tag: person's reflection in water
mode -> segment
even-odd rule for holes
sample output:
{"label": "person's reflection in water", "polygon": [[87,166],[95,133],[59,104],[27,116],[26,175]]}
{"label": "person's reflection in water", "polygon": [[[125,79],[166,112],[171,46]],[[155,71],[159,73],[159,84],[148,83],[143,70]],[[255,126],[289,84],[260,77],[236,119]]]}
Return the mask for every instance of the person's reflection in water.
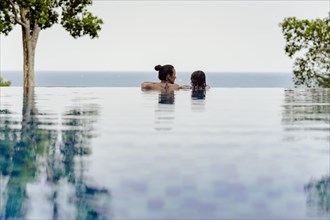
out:
{"label": "person's reflection in water", "polygon": [[325,216],[329,217],[330,211],[330,178],[328,175],[317,180],[311,180],[309,183],[304,186],[304,189],[307,195],[307,199],[306,199],[308,214],[309,216],[318,217],[325,217]]}
{"label": "person's reflection in water", "polygon": [[172,130],[173,127],[175,107],[174,102],[175,104],[175,93],[174,91],[170,91],[164,90],[159,93],[158,98],[158,105],[155,111],[156,116],[155,117],[155,129],[158,131],[168,131]]}
{"label": "person's reflection in water", "polygon": [[191,96],[191,110],[194,112],[201,112],[205,111],[205,105],[206,91],[204,90],[201,90],[197,91],[192,91]]}
{"label": "person's reflection in water", "polygon": [[159,98],[158,100],[159,102],[157,103],[162,104],[174,104],[175,100],[175,95],[174,91],[169,91],[171,92],[164,92],[159,94]]}
{"label": "person's reflection in water", "polygon": [[206,91],[204,90],[199,90],[197,91],[192,91],[192,92],[191,96],[192,100],[205,100],[206,95]]}
{"label": "person's reflection in water", "polygon": [[[56,130],[53,121],[45,118],[46,114],[39,114],[36,106],[34,88],[28,90],[24,90],[21,129],[17,128],[18,123],[10,114],[10,110],[5,109],[1,109],[0,114],[0,178],[5,181],[0,183],[1,190],[0,219],[21,219],[37,217],[36,212],[54,219],[62,218],[89,219],[110,218],[108,206],[110,199],[110,194],[108,190],[91,184],[82,172],[86,170],[84,161],[81,158],[90,154],[89,141],[93,136],[91,135],[93,118],[97,115],[97,111],[91,111],[87,108],[76,108],[69,112],[74,112],[75,117],[69,117],[70,113],[65,115],[67,119],[66,126],[72,125],[69,129]],[[31,207],[40,208],[35,205],[51,206],[52,213],[46,213],[42,210],[34,210],[35,214],[31,216]],[[69,194],[67,190],[63,191],[63,184],[75,191],[67,198],[59,198],[59,196]],[[67,207],[70,203],[74,209],[68,217]],[[49,190],[44,191],[46,188],[53,192],[51,198],[47,193]],[[33,186],[39,190],[30,191]],[[34,196],[39,197],[38,201],[33,200]],[[80,157],[80,164],[76,163]],[[44,179],[48,184],[44,186]],[[58,150],[60,153],[53,153]],[[61,148],[60,152],[57,148]]]}

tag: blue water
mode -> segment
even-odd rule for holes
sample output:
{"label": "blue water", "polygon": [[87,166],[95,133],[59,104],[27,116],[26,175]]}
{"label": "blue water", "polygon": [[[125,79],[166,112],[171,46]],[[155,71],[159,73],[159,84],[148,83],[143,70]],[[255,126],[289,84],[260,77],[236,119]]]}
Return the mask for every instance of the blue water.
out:
{"label": "blue water", "polygon": [[[56,86],[60,87],[64,86],[83,87],[139,87],[142,82],[147,81],[158,81],[156,72],[63,72],[54,72],[36,71],[36,82],[37,86]],[[293,88],[292,75],[289,73],[207,73],[207,82],[211,87],[234,88],[232,87],[241,88]],[[1,76],[7,80],[12,81],[12,86],[22,86],[22,72],[6,72],[2,71]],[[190,73],[184,72],[177,72],[177,84],[184,85],[190,84]]]}
{"label": "blue water", "polygon": [[145,92],[138,87],[126,88],[87,88],[39,87],[25,94],[20,87],[1,88],[0,102],[0,219],[330,219],[330,179],[329,174],[330,132],[330,89],[300,89],[288,90],[277,88],[212,88],[203,95],[193,94],[189,91],[178,91],[171,93]]}

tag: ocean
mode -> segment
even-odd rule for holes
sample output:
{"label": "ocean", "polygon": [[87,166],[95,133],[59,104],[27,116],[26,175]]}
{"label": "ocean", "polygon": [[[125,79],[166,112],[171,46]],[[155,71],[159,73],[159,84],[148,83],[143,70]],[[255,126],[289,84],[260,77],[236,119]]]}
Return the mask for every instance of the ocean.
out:
{"label": "ocean", "polygon": [[[35,77],[37,86],[40,87],[139,87],[143,81],[152,81],[156,82],[159,81],[157,77],[157,72],[103,72],[81,71],[36,71]],[[212,87],[229,88],[293,88],[294,86],[292,79],[292,74],[288,73],[258,73],[238,72],[234,73],[222,72],[212,72],[210,73],[206,72],[207,84]],[[23,77],[23,73],[19,71],[1,71],[1,75],[5,80],[9,80],[12,82],[12,86],[22,86]],[[182,85],[190,85],[190,73],[186,72],[177,72],[177,78],[176,83]]]}

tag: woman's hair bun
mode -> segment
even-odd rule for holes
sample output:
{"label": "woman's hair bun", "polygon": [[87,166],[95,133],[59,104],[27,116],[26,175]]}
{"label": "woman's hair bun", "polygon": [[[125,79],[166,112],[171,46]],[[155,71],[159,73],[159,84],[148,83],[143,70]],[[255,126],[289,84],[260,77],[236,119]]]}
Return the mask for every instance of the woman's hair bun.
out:
{"label": "woman's hair bun", "polygon": [[158,71],[163,68],[162,67],[161,65],[156,65],[154,69],[157,71]]}

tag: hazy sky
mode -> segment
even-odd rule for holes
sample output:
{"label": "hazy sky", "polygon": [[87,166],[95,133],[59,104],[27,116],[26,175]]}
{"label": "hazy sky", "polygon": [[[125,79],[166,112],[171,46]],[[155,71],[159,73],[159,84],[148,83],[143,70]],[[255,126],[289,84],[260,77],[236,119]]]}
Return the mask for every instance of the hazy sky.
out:
{"label": "hazy sky", "polygon": [[[104,24],[99,38],[91,40],[87,37],[76,39],[72,38],[59,24],[40,33],[36,57],[36,70],[128,71],[153,71],[153,67],[158,64],[173,64],[178,71],[189,71],[200,69],[208,72],[212,71],[229,72],[290,72],[293,62],[284,53],[284,41],[279,24],[285,17],[294,16],[301,18],[323,18],[328,16],[329,6],[329,1],[220,1],[104,1],[95,1],[90,9],[96,15],[103,19]],[[22,70],[22,44],[20,28],[18,26],[7,36],[1,35],[1,70]]]}

